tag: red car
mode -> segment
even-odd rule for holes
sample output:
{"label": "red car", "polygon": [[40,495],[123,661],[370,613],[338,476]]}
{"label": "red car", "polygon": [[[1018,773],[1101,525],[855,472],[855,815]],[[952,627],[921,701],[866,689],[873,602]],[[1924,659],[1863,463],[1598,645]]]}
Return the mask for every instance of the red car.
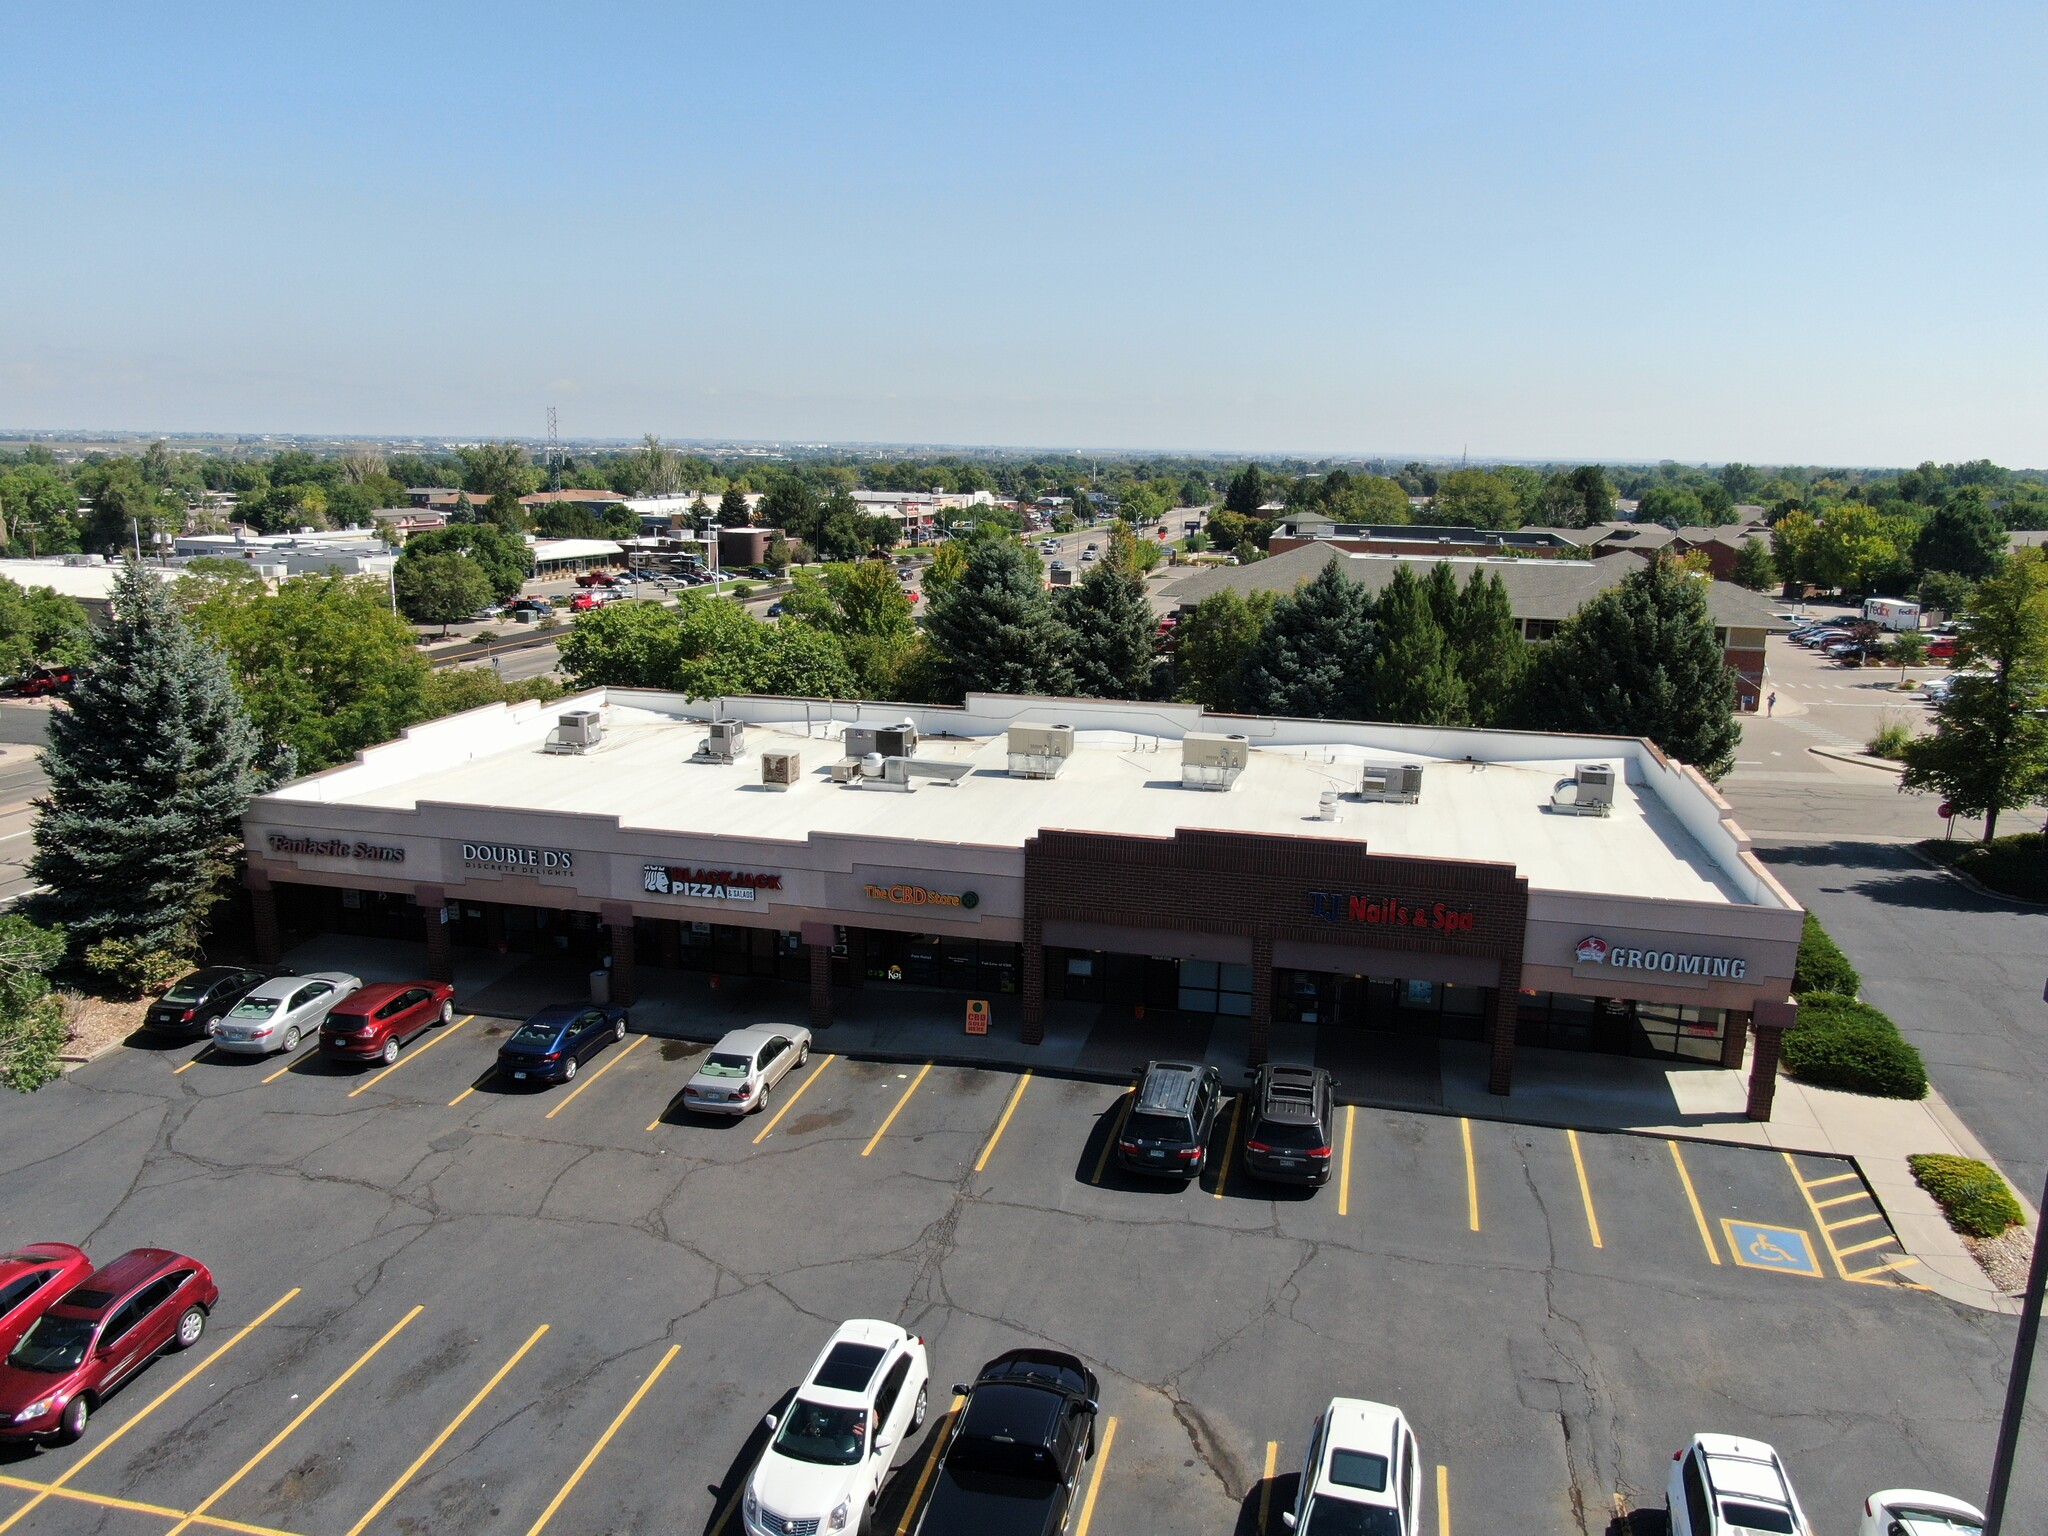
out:
{"label": "red car", "polygon": [[82,1249],[66,1243],[40,1243],[0,1256],[0,1358],[4,1356],[38,1317],[91,1273],[93,1265]]}
{"label": "red car", "polygon": [[576,584],[581,587],[610,587],[617,584],[617,578],[607,572],[599,570],[582,573],[575,578]]}
{"label": "red car", "polygon": [[17,691],[24,699],[71,693],[76,681],[76,673],[72,667],[37,667],[18,682]]}
{"label": "red car", "polygon": [[0,1440],[68,1443],[82,1437],[91,1416],[113,1390],[165,1350],[182,1350],[197,1343],[220,1293],[205,1265],[163,1248],[133,1250],[97,1271],[43,1313],[14,1346],[0,1367]]}
{"label": "red car", "polygon": [[575,594],[569,604],[571,610],[577,612],[586,612],[601,606],[612,598],[615,594],[607,591],[583,591]]}
{"label": "red car", "polygon": [[1954,636],[1940,636],[1931,640],[1926,649],[1927,658],[1933,660],[1950,660],[1956,655],[1957,643]]}
{"label": "red car", "polygon": [[358,990],[329,1012],[320,1030],[319,1049],[329,1059],[361,1062],[380,1061],[387,1065],[397,1061],[402,1046],[429,1028],[447,1023],[453,1018],[453,986],[445,982],[415,981],[369,985]]}

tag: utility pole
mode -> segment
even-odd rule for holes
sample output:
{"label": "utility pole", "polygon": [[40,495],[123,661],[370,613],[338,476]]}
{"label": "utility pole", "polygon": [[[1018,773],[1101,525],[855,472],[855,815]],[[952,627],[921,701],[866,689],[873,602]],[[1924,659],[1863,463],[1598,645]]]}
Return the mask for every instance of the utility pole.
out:
{"label": "utility pole", "polygon": [[[2044,1287],[2048,1287],[2048,1244],[2044,1244],[2040,1219],[2037,1215],[2036,1235],[1996,1448],[1986,1509],[1985,1536],[2001,1536],[2007,1499],[2024,1411],[2043,1306]],[[2048,1207],[2048,1186],[2044,1186],[2042,1204]],[[2048,988],[2044,988],[2044,1002],[2048,1002]]]}
{"label": "utility pole", "polygon": [[558,434],[558,415],[556,406],[550,405],[547,409],[547,427],[548,431],[547,458],[551,491],[560,491],[560,458]]}
{"label": "utility pole", "polygon": [[133,537],[135,558],[138,565],[142,564],[142,559],[139,535],[139,518],[131,518],[131,530]]}

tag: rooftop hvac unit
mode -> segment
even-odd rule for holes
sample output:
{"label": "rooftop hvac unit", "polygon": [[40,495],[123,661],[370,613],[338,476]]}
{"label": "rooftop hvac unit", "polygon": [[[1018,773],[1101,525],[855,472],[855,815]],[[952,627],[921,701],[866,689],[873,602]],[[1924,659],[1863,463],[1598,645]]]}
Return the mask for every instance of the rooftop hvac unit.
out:
{"label": "rooftop hvac unit", "polygon": [[1613,765],[1605,763],[1583,763],[1578,765],[1573,777],[1558,780],[1553,790],[1551,805],[1554,810],[1568,814],[1607,816],[1612,810],[1618,773]]}
{"label": "rooftop hvac unit", "polygon": [[915,789],[920,780],[934,780],[944,784],[955,784],[972,770],[970,763],[923,760],[900,756],[884,757],[879,753],[870,753],[857,760],[849,759],[833,768],[833,781],[867,789],[876,789],[907,793]]}
{"label": "rooftop hvac unit", "polygon": [[1009,727],[1007,734],[1008,772],[1014,778],[1050,779],[1056,777],[1074,751],[1075,735],[1072,725],[1056,724],[1016,723]]}
{"label": "rooftop hvac unit", "polygon": [[1419,802],[1424,768],[1418,764],[1399,765],[1370,765],[1364,768],[1361,781],[1360,796],[1364,801],[1412,804]]}
{"label": "rooftop hvac unit", "polygon": [[709,724],[707,736],[694,754],[699,761],[729,763],[736,761],[743,752],[744,722],[737,720],[714,720]]}
{"label": "rooftop hvac unit", "polygon": [[849,726],[843,733],[844,754],[849,758],[861,758],[871,753],[879,753],[884,757],[913,757],[919,740],[915,723],[906,721],[900,725],[880,727]]}
{"label": "rooftop hvac unit", "polygon": [[1225,792],[1233,785],[1248,763],[1249,739],[1242,734],[1220,735],[1195,733],[1182,738],[1183,787]]}
{"label": "rooftop hvac unit", "polygon": [[560,716],[543,749],[549,752],[581,754],[595,747],[601,742],[603,734],[603,717],[601,711],[589,710],[568,711]]}
{"label": "rooftop hvac unit", "polygon": [[1339,793],[1334,790],[1325,790],[1320,792],[1316,820],[1324,822],[1336,822],[1339,818]]}
{"label": "rooftop hvac unit", "polygon": [[761,759],[763,784],[772,791],[785,792],[801,780],[800,754],[793,752],[763,752]]}

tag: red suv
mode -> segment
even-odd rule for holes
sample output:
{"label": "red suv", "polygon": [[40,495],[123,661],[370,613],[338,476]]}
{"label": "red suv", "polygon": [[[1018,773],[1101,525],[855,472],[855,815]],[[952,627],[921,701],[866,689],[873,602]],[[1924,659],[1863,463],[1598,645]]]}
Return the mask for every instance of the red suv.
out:
{"label": "red suv", "polygon": [[4,1356],[33,1322],[91,1273],[92,1264],[82,1249],[66,1243],[42,1243],[0,1256],[0,1358]]}
{"label": "red suv", "polygon": [[416,981],[367,985],[328,1012],[320,1032],[319,1047],[329,1059],[361,1062],[380,1061],[388,1065],[397,1061],[402,1046],[433,1025],[448,1023],[453,1015],[453,986],[445,982]]}
{"label": "red suv", "polygon": [[182,1350],[198,1342],[219,1292],[206,1266],[168,1250],[148,1248],[131,1251],[99,1270],[44,1312],[17,1342],[0,1367],[0,1440],[70,1442],[83,1435],[90,1417],[113,1390],[165,1349]]}

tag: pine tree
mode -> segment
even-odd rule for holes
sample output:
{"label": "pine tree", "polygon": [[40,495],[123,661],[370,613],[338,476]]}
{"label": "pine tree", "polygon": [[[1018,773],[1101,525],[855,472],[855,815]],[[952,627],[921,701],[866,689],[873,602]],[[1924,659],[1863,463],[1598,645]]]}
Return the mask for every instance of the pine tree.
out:
{"label": "pine tree", "polygon": [[[1431,611],[1446,637],[1456,641],[1464,619],[1464,597],[1458,586],[1455,572],[1448,561],[1439,560],[1432,568],[1425,587]],[[1473,580],[1480,579],[1475,572]]]}
{"label": "pine tree", "polygon": [[1766,591],[1778,585],[1778,576],[1769,543],[1762,538],[1748,538],[1739,547],[1732,574],[1735,583],[1753,591]]}
{"label": "pine tree", "polygon": [[1520,712],[1522,695],[1534,650],[1524,637],[1499,574],[1475,571],[1460,597],[1457,619],[1444,627],[1457,658],[1458,670],[1464,686],[1470,720],[1477,725],[1507,724]]}
{"label": "pine tree", "polygon": [[1377,640],[1371,604],[1363,590],[1342,574],[1334,557],[1315,578],[1279,599],[1266,626],[1246,658],[1238,689],[1243,708],[1252,713],[1313,718],[1368,719],[1371,696],[1371,666]]}
{"label": "pine tree", "polygon": [[1376,718],[1406,724],[1431,725],[1461,725],[1468,721],[1465,686],[1459,674],[1456,655],[1433,611],[1429,584],[1417,580],[1408,566],[1399,567],[1373,608],[1380,643],[1373,659],[1372,703]]}
{"label": "pine tree", "polygon": [[1035,558],[1009,538],[991,538],[973,544],[959,580],[932,599],[925,625],[939,654],[940,672],[953,698],[972,692],[1019,694],[1067,694],[1074,686],[1070,662],[1076,641],[1054,610]]}
{"label": "pine tree", "polygon": [[1095,566],[1077,587],[1056,594],[1059,615],[1074,634],[1073,668],[1075,688],[1081,695],[1117,699],[1143,699],[1153,696],[1156,624],[1140,578],[1127,562],[1114,557]]}
{"label": "pine tree", "polygon": [[1263,476],[1256,462],[1252,462],[1231,479],[1228,485],[1225,502],[1225,510],[1249,517],[1255,516],[1266,498]]}
{"label": "pine tree", "polygon": [[45,888],[33,899],[33,918],[65,929],[75,957],[104,938],[128,941],[142,951],[190,952],[235,863],[240,845],[239,818],[251,796],[265,787],[258,733],[234,689],[224,657],[194,635],[160,581],[131,562],[114,583],[112,619],[67,709],[52,714],[44,763],[51,788],[40,805],[30,877]]}
{"label": "pine tree", "polygon": [[1670,756],[1694,766],[1712,780],[1729,771],[1741,732],[1734,718],[1736,691],[1707,609],[1705,585],[1674,561],[1659,556],[1583,606],[1541,652],[1531,690],[1533,721],[1541,729],[1648,737]]}
{"label": "pine tree", "polygon": [[747,526],[751,518],[746,494],[736,485],[729,485],[721,498],[716,520],[720,527],[734,528]]}

